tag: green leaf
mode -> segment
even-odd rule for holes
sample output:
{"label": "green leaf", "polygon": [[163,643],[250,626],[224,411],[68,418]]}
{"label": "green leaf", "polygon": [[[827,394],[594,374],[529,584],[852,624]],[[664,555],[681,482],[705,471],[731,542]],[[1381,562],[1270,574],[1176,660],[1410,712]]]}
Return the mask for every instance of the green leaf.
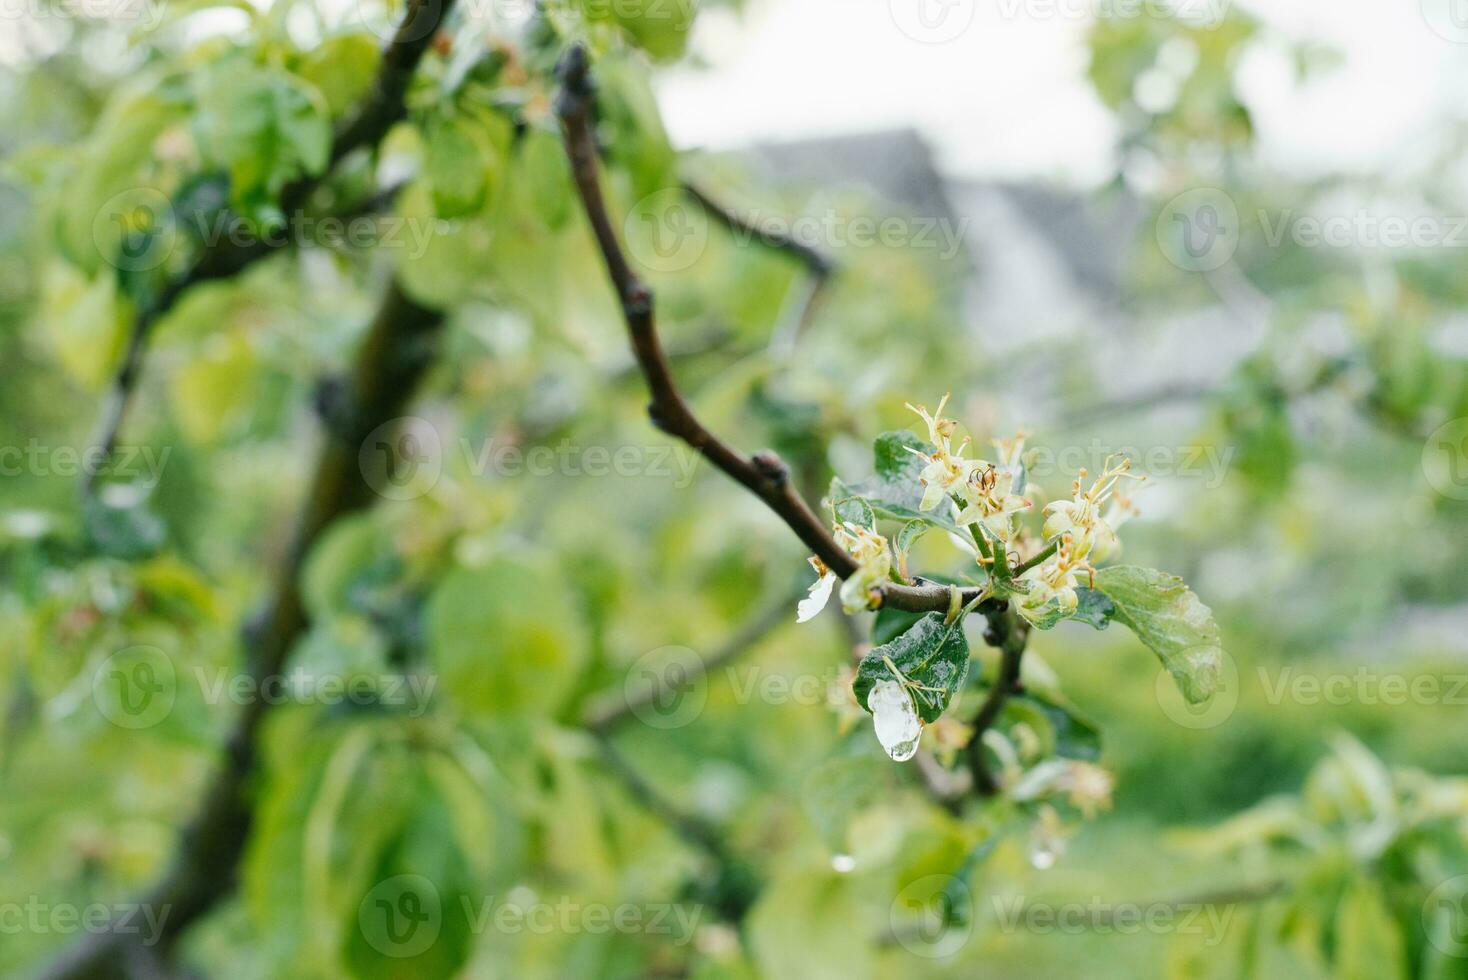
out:
{"label": "green leaf", "polygon": [[919,477],[925,464],[909,449],[931,454],[935,448],[905,430],[881,433],[874,441],[874,476],[853,486],[853,492],[886,506],[895,508],[904,513],[921,514],[919,507],[924,491]]}
{"label": "green leaf", "polygon": [[1198,704],[1207,701],[1219,685],[1222,653],[1219,631],[1210,609],[1177,577],[1156,570],[1134,566],[1116,566],[1100,570],[1096,576],[1097,587],[1113,604],[1112,618],[1124,624],[1150,649],[1157,654],[1188,702]]}
{"label": "green leaf", "polygon": [[247,335],[242,330],[231,330],[207,338],[195,353],[174,372],[169,381],[169,394],[174,416],[185,435],[195,443],[210,443],[217,440],[252,407],[258,380],[258,359]]}
{"label": "green leaf", "polygon": [[875,530],[876,517],[872,507],[865,499],[852,493],[849,488],[838,477],[832,479],[827,499],[837,521],[857,525]]}
{"label": "green leaf", "polygon": [[1337,938],[1333,976],[1338,980],[1407,980],[1407,958],[1404,938],[1399,925],[1392,917],[1376,884],[1364,877],[1357,877],[1347,888],[1336,911],[1334,932]]}
{"label": "green leaf", "polygon": [[875,474],[885,482],[909,486],[918,483],[924,465],[921,459],[915,455],[914,450],[930,455],[934,452],[934,447],[907,430],[898,430],[881,433],[873,441]]}
{"label": "green leaf", "polygon": [[1116,607],[1110,598],[1101,590],[1081,587],[1076,590],[1078,600],[1076,608],[1067,618],[1086,623],[1096,629],[1105,629],[1115,615]]}
{"label": "green leaf", "polygon": [[322,174],[329,162],[332,134],[324,98],[302,80],[282,73],[275,76],[273,86],[275,124],[291,154],[292,162],[297,163],[310,175]]}
{"label": "green leaf", "polygon": [[865,927],[862,902],[854,876],[835,873],[824,867],[789,867],[765,889],[747,919],[748,941],[763,977],[776,980],[865,980],[873,975],[873,956],[867,936],[873,934]]}
{"label": "green leaf", "polygon": [[397,209],[407,228],[431,229],[420,246],[393,250],[398,273],[407,293],[426,305],[441,308],[455,307],[485,289],[486,269],[494,268],[490,260],[496,236],[487,219],[480,214],[441,224],[437,220],[437,207],[430,182],[421,178],[412,182],[398,197]]}
{"label": "green leaf", "polygon": [[969,668],[969,650],[961,619],[946,624],[943,613],[929,612],[892,641],[874,649],[861,661],[853,687],[857,701],[865,710],[870,690],[880,680],[900,680],[888,665],[889,660],[908,682],[918,685],[910,688],[920,718],[926,723],[936,721],[962,687]]}
{"label": "green leaf", "polygon": [[875,645],[886,644],[911,628],[924,614],[905,611],[885,606],[879,608],[873,622],[870,641]]}
{"label": "green leaf", "polygon": [[631,3],[622,0],[612,3],[616,18],[638,46],[656,60],[665,61],[676,59],[684,53],[688,34],[696,15],[695,0],[646,0]]}
{"label": "green leaf", "polygon": [[641,57],[609,56],[601,59],[596,66],[599,90],[598,102],[611,135],[607,143],[609,159],[632,178],[634,200],[640,200],[660,191],[675,189],[679,184],[676,168],[677,157],[665,129],[651,83],[649,66]]}
{"label": "green leaf", "polygon": [[354,601],[360,592],[380,586],[396,577],[400,571],[400,563],[390,545],[390,540],[369,513],[347,516],[335,522],[313,548],[307,558],[302,575],[302,592],[305,605],[313,618],[322,619],[363,611],[360,603]]}
{"label": "green leaf", "polygon": [[379,43],[369,34],[358,32],[329,39],[307,55],[298,70],[300,76],[320,91],[332,116],[341,116],[356,104],[366,93],[373,80],[380,57]]}
{"label": "green leaf", "polygon": [[454,218],[476,211],[484,204],[489,187],[495,151],[487,136],[467,119],[456,116],[434,119],[426,134],[426,173],[431,185],[438,216],[445,218]]}
{"label": "green leaf", "polygon": [[525,182],[534,210],[552,232],[565,226],[572,213],[571,176],[563,147],[558,135],[531,128],[520,142],[516,162],[515,179]]}
{"label": "green leaf", "polygon": [[69,265],[57,262],[45,270],[40,317],[45,337],[64,369],[76,380],[90,387],[99,388],[110,376],[122,354],[133,305],[118,295],[114,270],[105,269],[90,280]]}
{"label": "green leaf", "polygon": [[857,756],[841,756],[824,760],[808,773],[802,784],[801,799],[805,810],[821,833],[828,848],[835,853],[846,852],[850,846],[847,836],[848,825],[856,814],[887,797],[891,790],[891,767],[872,765],[868,758]]}
{"label": "green leaf", "polygon": [[86,144],[67,161],[73,167],[59,184],[57,224],[58,246],[67,260],[91,275],[116,263],[122,228],[117,221],[119,209],[160,200],[163,187],[155,185],[157,167],[153,151],[159,136],[183,117],[185,102],[149,88],[139,92],[123,92],[113,98],[94,124]]}
{"label": "green leaf", "polygon": [[303,79],[278,70],[262,68],[243,57],[231,57],[212,64],[195,75],[197,110],[192,121],[206,165],[230,172],[232,197],[243,216],[260,219],[266,200],[289,181],[304,174],[321,174],[330,159],[331,133],[328,108],[322,95]]}
{"label": "green leaf", "polygon": [[1038,690],[1032,687],[1024,693],[1012,696],[1005,706],[1005,712],[1011,721],[1028,721],[1043,738],[1048,735],[1050,744],[1046,745],[1047,754],[1093,762],[1099,760],[1101,748],[1100,732],[1096,725],[1065,699],[1056,694]]}
{"label": "green leaf", "polygon": [[470,956],[474,945],[475,916],[484,897],[472,880],[465,856],[457,844],[453,819],[427,775],[420,771],[412,789],[417,802],[399,830],[379,853],[374,867],[361,887],[352,892],[343,907],[343,954],[351,976],[367,980],[410,980],[421,977],[457,975]]}
{"label": "green leaf", "polygon": [[148,557],[158,552],[166,539],[166,529],[162,520],[148,505],[148,494],[143,488],[119,484],[107,484],[99,492],[88,496],[83,507],[83,521],[87,539],[95,550],[110,557],[131,561]]}
{"label": "green leaf", "polygon": [[924,491],[920,478],[924,463],[908,449],[931,453],[935,448],[906,430],[882,433],[874,441],[874,476],[849,486],[849,494],[864,498],[878,518],[906,521],[921,521],[928,525],[959,533],[960,529],[952,520],[945,504],[930,511],[919,510]]}
{"label": "green leaf", "polygon": [[504,558],[477,569],[462,569],[449,573],[432,594],[427,611],[427,641],[431,659],[442,675],[442,688],[461,704],[475,711],[493,715],[542,715],[555,711],[578,681],[579,670],[585,654],[585,639],[572,610],[564,604],[561,584],[549,570],[534,562]]}
{"label": "green leaf", "polygon": [[902,526],[894,540],[894,549],[897,557],[899,568],[906,570],[908,554],[912,546],[921,536],[933,527],[932,523],[922,520],[912,520]]}

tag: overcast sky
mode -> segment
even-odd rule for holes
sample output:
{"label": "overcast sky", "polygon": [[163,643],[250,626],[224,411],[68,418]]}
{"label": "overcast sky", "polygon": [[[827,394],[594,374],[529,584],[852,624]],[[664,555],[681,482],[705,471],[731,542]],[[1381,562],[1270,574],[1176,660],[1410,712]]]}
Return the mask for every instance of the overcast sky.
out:
{"label": "overcast sky", "polygon": [[[946,170],[956,175],[1045,177],[1085,186],[1106,175],[1115,126],[1085,83],[1085,33],[1096,3],[1115,3],[1130,11],[1151,0],[751,0],[743,17],[707,12],[699,21],[696,45],[712,69],[674,71],[663,78],[659,95],[672,132],[682,146],[726,147],[761,140],[914,125],[932,141]],[[1245,94],[1259,127],[1261,151],[1270,163],[1300,175],[1342,171],[1376,171],[1422,158],[1446,119],[1461,117],[1468,102],[1468,4],[1458,0],[1266,0],[1249,0],[1240,5],[1268,24],[1267,38],[1253,48],[1241,67]],[[1345,62],[1303,89],[1297,89],[1285,39],[1313,39],[1337,47]],[[1199,7],[1231,0],[1178,0]]]}

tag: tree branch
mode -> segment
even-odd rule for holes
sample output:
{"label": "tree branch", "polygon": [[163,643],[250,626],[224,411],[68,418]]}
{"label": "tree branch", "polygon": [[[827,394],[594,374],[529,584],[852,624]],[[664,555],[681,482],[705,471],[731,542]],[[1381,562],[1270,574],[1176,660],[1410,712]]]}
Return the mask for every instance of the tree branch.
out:
{"label": "tree branch", "polygon": [[[601,187],[597,149],[589,117],[594,92],[585,49],[578,45],[568,49],[557,70],[562,85],[556,101],[574,182],[623,313],[633,352],[650,392],[649,416],[660,430],[691,445],[717,468],[761,499],[828,568],[844,579],[856,571],[856,562],[838,545],[826,527],[794,489],[785,462],[768,450],[746,457],[712,433],[696,418],[677,386],[655,328],[653,294],[629,265],[609,217]],[[947,610],[951,599],[948,586],[903,586],[892,583],[884,588],[884,604],[908,611]],[[979,588],[963,589],[964,603],[979,597]]]}
{"label": "tree branch", "polygon": [[[379,143],[389,128],[406,115],[405,96],[413,75],[439,27],[452,9],[455,0],[410,0],[405,16],[383,54],[376,80],[357,112],[336,131],[327,168],[321,175],[300,177],[281,190],[280,209],[287,216],[303,207],[310,195],[344,158],[360,148]],[[156,324],[192,286],[234,276],[287,242],[290,236],[261,235],[245,246],[227,240],[207,246],[190,268],[167,283],[154,298],[139,310],[131,325],[124,352],[103,405],[92,446],[100,449],[103,461],[111,457],[140,377],[148,338]],[[98,467],[87,467],[80,486],[84,497],[91,494]]]}
{"label": "tree branch", "polygon": [[984,796],[994,796],[1000,788],[988,768],[982,736],[995,724],[1010,696],[1019,689],[1021,663],[1028,639],[1028,628],[1007,604],[1003,608],[990,616],[985,641],[1000,650],[1000,660],[994,684],[972,723],[973,733],[966,750],[968,766],[972,774],[976,791]]}
{"label": "tree branch", "polygon": [[834,260],[822,250],[801,241],[773,222],[761,222],[751,216],[741,215],[715,199],[696,183],[684,181],[684,189],[714,221],[722,226],[738,241],[752,241],[766,248],[791,256],[810,272],[809,281],[796,284],[800,292],[783,305],[779,320],[771,334],[768,346],[775,357],[785,357],[792,351],[807,328],[824,290],[836,268]]}
{"label": "tree branch", "polygon": [[[341,391],[347,405],[334,415],[318,457],[309,495],[265,610],[243,632],[248,671],[258,687],[282,670],[290,651],[309,626],[299,587],[304,558],[329,525],[345,515],[368,506],[374,497],[358,460],[361,443],[374,429],[400,415],[409,396],[431,362],[443,314],[421,306],[392,285],[358,353],[355,369]],[[238,865],[253,819],[246,786],[255,769],[258,732],[271,704],[256,698],[242,708],[224,748],[224,759],[191,822],[184,828],[172,868],[140,904],[168,915],[153,952],[165,958],[181,934],[235,887]],[[65,953],[40,975],[45,980],[128,980],[141,935],[119,929],[94,935]]]}
{"label": "tree branch", "polygon": [[820,279],[828,278],[835,270],[835,262],[819,249],[800,241],[783,229],[771,223],[743,216],[716,200],[699,185],[686,180],[683,185],[685,192],[698,203],[707,214],[737,238],[752,240],[771,249],[792,255],[806,267],[812,275]]}

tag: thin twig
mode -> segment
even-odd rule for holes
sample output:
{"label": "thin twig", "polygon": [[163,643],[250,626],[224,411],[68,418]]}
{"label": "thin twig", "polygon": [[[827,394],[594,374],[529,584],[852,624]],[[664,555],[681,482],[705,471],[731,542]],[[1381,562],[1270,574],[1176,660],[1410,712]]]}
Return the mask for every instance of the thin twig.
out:
{"label": "thin twig", "polygon": [[[781,625],[794,622],[792,611],[806,590],[802,589],[788,594],[782,594],[746,622],[716,650],[708,657],[689,665],[681,680],[690,682],[706,676],[743,656]],[[635,695],[626,694],[600,707],[589,710],[583,718],[583,726],[596,733],[606,733],[637,712],[653,703],[667,691],[660,677],[658,683],[650,685]]]}
{"label": "thin twig", "polygon": [[998,792],[999,786],[989,771],[984,753],[983,736],[997,721],[1011,694],[1016,693],[1019,683],[1022,657],[1028,640],[1028,629],[1010,607],[990,616],[986,641],[1000,650],[1000,660],[995,681],[972,723],[973,733],[966,750],[969,769],[972,774],[976,791],[985,796],[993,796]]}
{"label": "thin twig", "polygon": [[1045,561],[1056,553],[1061,542],[1057,538],[1031,558],[1016,566],[1012,571],[1012,576],[1017,578],[1023,573]]}
{"label": "thin twig", "polygon": [[[320,176],[304,176],[288,184],[280,193],[279,210],[287,216],[301,209],[311,194],[344,158],[360,148],[379,143],[389,128],[406,115],[405,95],[411,79],[438,28],[451,11],[455,0],[411,0],[403,19],[383,54],[373,87],[356,113],[339,129],[333,141],[328,165]],[[103,461],[111,458],[140,377],[149,337],[153,328],[192,286],[233,276],[288,242],[291,236],[260,235],[244,246],[225,239],[207,246],[188,269],[167,283],[136,315],[129,330],[122,357],[105,398],[92,444]],[[84,498],[91,495],[99,467],[87,467],[80,486]]]}
{"label": "thin twig", "polygon": [[691,813],[685,811],[661,795],[617,750],[605,733],[592,732],[608,770],[616,775],[636,803],[666,824],[683,840],[707,854],[715,864],[716,877],[708,891],[710,901],[719,916],[732,924],[741,922],[758,893],[758,881],[748,864],[728,848],[718,827]]}
{"label": "thin twig", "polygon": [[753,241],[773,250],[792,254],[817,278],[824,279],[835,271],[835,262],[822,251],[796,238],[774,223],[761,221],[740,214],[716,200],[698,184],[685,181],[684,190],[712,218],[740,241]]}
{"label": "thin twig", "polygon": [[734,863],[735,859],[726,846],[719,832],[697,817],[684,812],[661,796],[624,758],[604,733],[592,732],[603,758],[608,766],[626,786],[630,794],[647,810],[659,816],[684,840],[704,851],[722,864]]}
{"label": "thin twig", "polygon": [[752,216],[741,214],[717,200],[699,184],[684,181],[685,192],[696,201],[705,212],[732,235],[738,243],[752,242],[782,254],[790,255],[803,265],[809,274],[808,280],[794,284],[796,292],[784,303],[768,344],[771,355],[778,358],[788,356],[803,335],[836,268],[836,262],[822,250],[798,239],[777,223],[758,220]]}
{"label": "thin twig", "polygon": [[[844,579],[854,573],[858,566],[792,486],[788,466],[768,449],[747,457],[717,437],[698,420],[678,389],[655,327],[653,294],[632,269],[620,244],[601,189],[597,148],[589,119],[593,92],[586,49],[578,45],[568,48],[558,68],[561,87],[556,103],[575,185],[621,307],[635,358],[650,391],[649,415],[657,428],[689,444],[719,469],[765,502],[827,567]],[[908,611],[947,610],[951,600],[949,587],[884,585],[884,604]],[[980,589],[964,589],[963,602],[979,598]]]}

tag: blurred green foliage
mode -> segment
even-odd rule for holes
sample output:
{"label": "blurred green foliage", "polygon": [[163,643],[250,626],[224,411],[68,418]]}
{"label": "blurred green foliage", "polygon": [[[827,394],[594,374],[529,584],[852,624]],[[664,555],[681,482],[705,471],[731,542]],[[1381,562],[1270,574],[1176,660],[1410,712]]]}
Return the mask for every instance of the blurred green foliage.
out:
{"label": "blurred green foliage", "polygon": [[[1155,16],[1101,19],[1089,33],[1090,81],[1122,126],[1115,180],[1097,198],[1140,192],[1146,205],[1125,287],[1126,316],[1152,329],[1168,313],[1237,302],[1236,288],[1170,262],[1151,221],[1184,189],[1221,186],[1244,217],[1231,268],[1266,311],[1259,347],[1183,421],[1163,410],[1065,422],[1102,387],[1091,338],[994,354],[960,302],[972,260],[907,248],[847,247],[792,356],[770,342],[810,282],[798,263],[706,223],[678,189],[685,175],[763,213],[900,214],[861,190],[756,186],[737,159],[677,153],[658,115],[652,72],[685,52],[692,6],[547,2],[528,23],[471,30],[424,63],[407,114],[377,152],[344,161],[298,216],[278,212],[281,187],[327,169],[331,134],[368,90],[381,45],[361,21],[302,4],[236,9],[238,30],[189,32],[190,4],[122,47],[115,24],[47,19],[45,43],[0,67],[0,447],[24,451],[0,498],[0,903],[77,907],[131,901],[165,870],[240,706],[219,691],[241,672],[240,627],[271,588],[322,435],[310,421],[322,382],[348,368],[387,278],[451,316],[443,353],[413,408],[437,438],[435,479],[336,525],[306,559],[302,599],[312,624],[291,658],[305,676],[361,683],[365,697],[327,705],[295,693],[265,723],[252,831],[235,896],[186,937],[179,958],[209,977],[610,977],[1162,976],[1458,977],[1465,961],[1432,944],[1462,913],[1433,888],[1463,872],[1461,786],[1462,762],[1461,660],[1413,623],[1462,612],[1467,505],[1433,487],[1420,465],[1427,434],[1468,414],[1468,365],[1438,335],[1468,296],[1450,251],[1375,253],[1274,244],[1254,214],[1309,207],[1347,181],[1303,185],[1258,164],[1236,64],[1263,28],[1237,10],[1217,24]],[[832,614],[795,629],[804,550],[758,503],[649,426],[617,312],[570,186],[551,111],[550,65],[571,37],[595,50],[611,210],[658,294],[663,337],[702,418],[744,448],[778,448],[808,498],[871,471],[870,439],[912,421],[902,404],[949,391],[978,438],[1023,421],[1004,407],[1039,372],[1066,382],[1043,442],[1215,447],[1230,454],[1218,483],[1162,478],[1158,511],[1127,527],[1127,560],[1180,573],[1212,604],[1237,676],[1201,715],[1160,691],[1158,662],[1127,634],[1068,623],[1038,637],[1003,730],[1077,760],[1095,756],[1117,777],[1114,808],[1060,841],[1024,801],[1004,799],[951,812],[880,750],[846,692],[854,639]],[[306,216],[318,229],[236,278],[192,288],[155,328],[125,447],[98,500],[80,502],[78,460],[134,317],[232,215],[257,235]],[[693,717],[633,716],[608,736],[616,756],[680,812],[713,826],[733,862],[712,861],[630,783],[582,720],[684,646],[707,658],[770,603],[783,603],[781,624],[692,688]],[[1218,904],[1228,923],[1191,929],[1037,928],[1015,908],[1154,905],[1279,878],[1285,890]],[[406,876],[430,879],[438,938],[419,950],[364,923],[377,902],[405,910]],[[1302,698],[1299,677],[1350,678],[1363,664],[1372,677],[1438,678],[1432,699]],[[0,973],[22,976],[77,938],[76,930],[21,928],[0,942]],[[162,718],[133,728],[108,678],[147,667],[173,697]],[[319,235],[319,221],[406,179],[364,246]],[[686,265],[656,237],[679,221],[697,221],[707,244]],[[974,629],[966,717],[995,660]],[[591,449],[630,450],[630,470],[587,477]],[[590,910],[637,909],[638,927],[593,928]],[[547,930],[497,912],[557,909]],[[911,542],[915,561],[939,554],[940,533]],[[1147,90],[1156,72],[1177,77],[1169,100]],[[1331,71],[1329,59],[1302,50],[1303,71]],[[1386,188],[1442,201],[1448,187]],[[1322,320],[1342,342],[1313,341]],[[1045,475],[1053,494],[1075,474]]]}

